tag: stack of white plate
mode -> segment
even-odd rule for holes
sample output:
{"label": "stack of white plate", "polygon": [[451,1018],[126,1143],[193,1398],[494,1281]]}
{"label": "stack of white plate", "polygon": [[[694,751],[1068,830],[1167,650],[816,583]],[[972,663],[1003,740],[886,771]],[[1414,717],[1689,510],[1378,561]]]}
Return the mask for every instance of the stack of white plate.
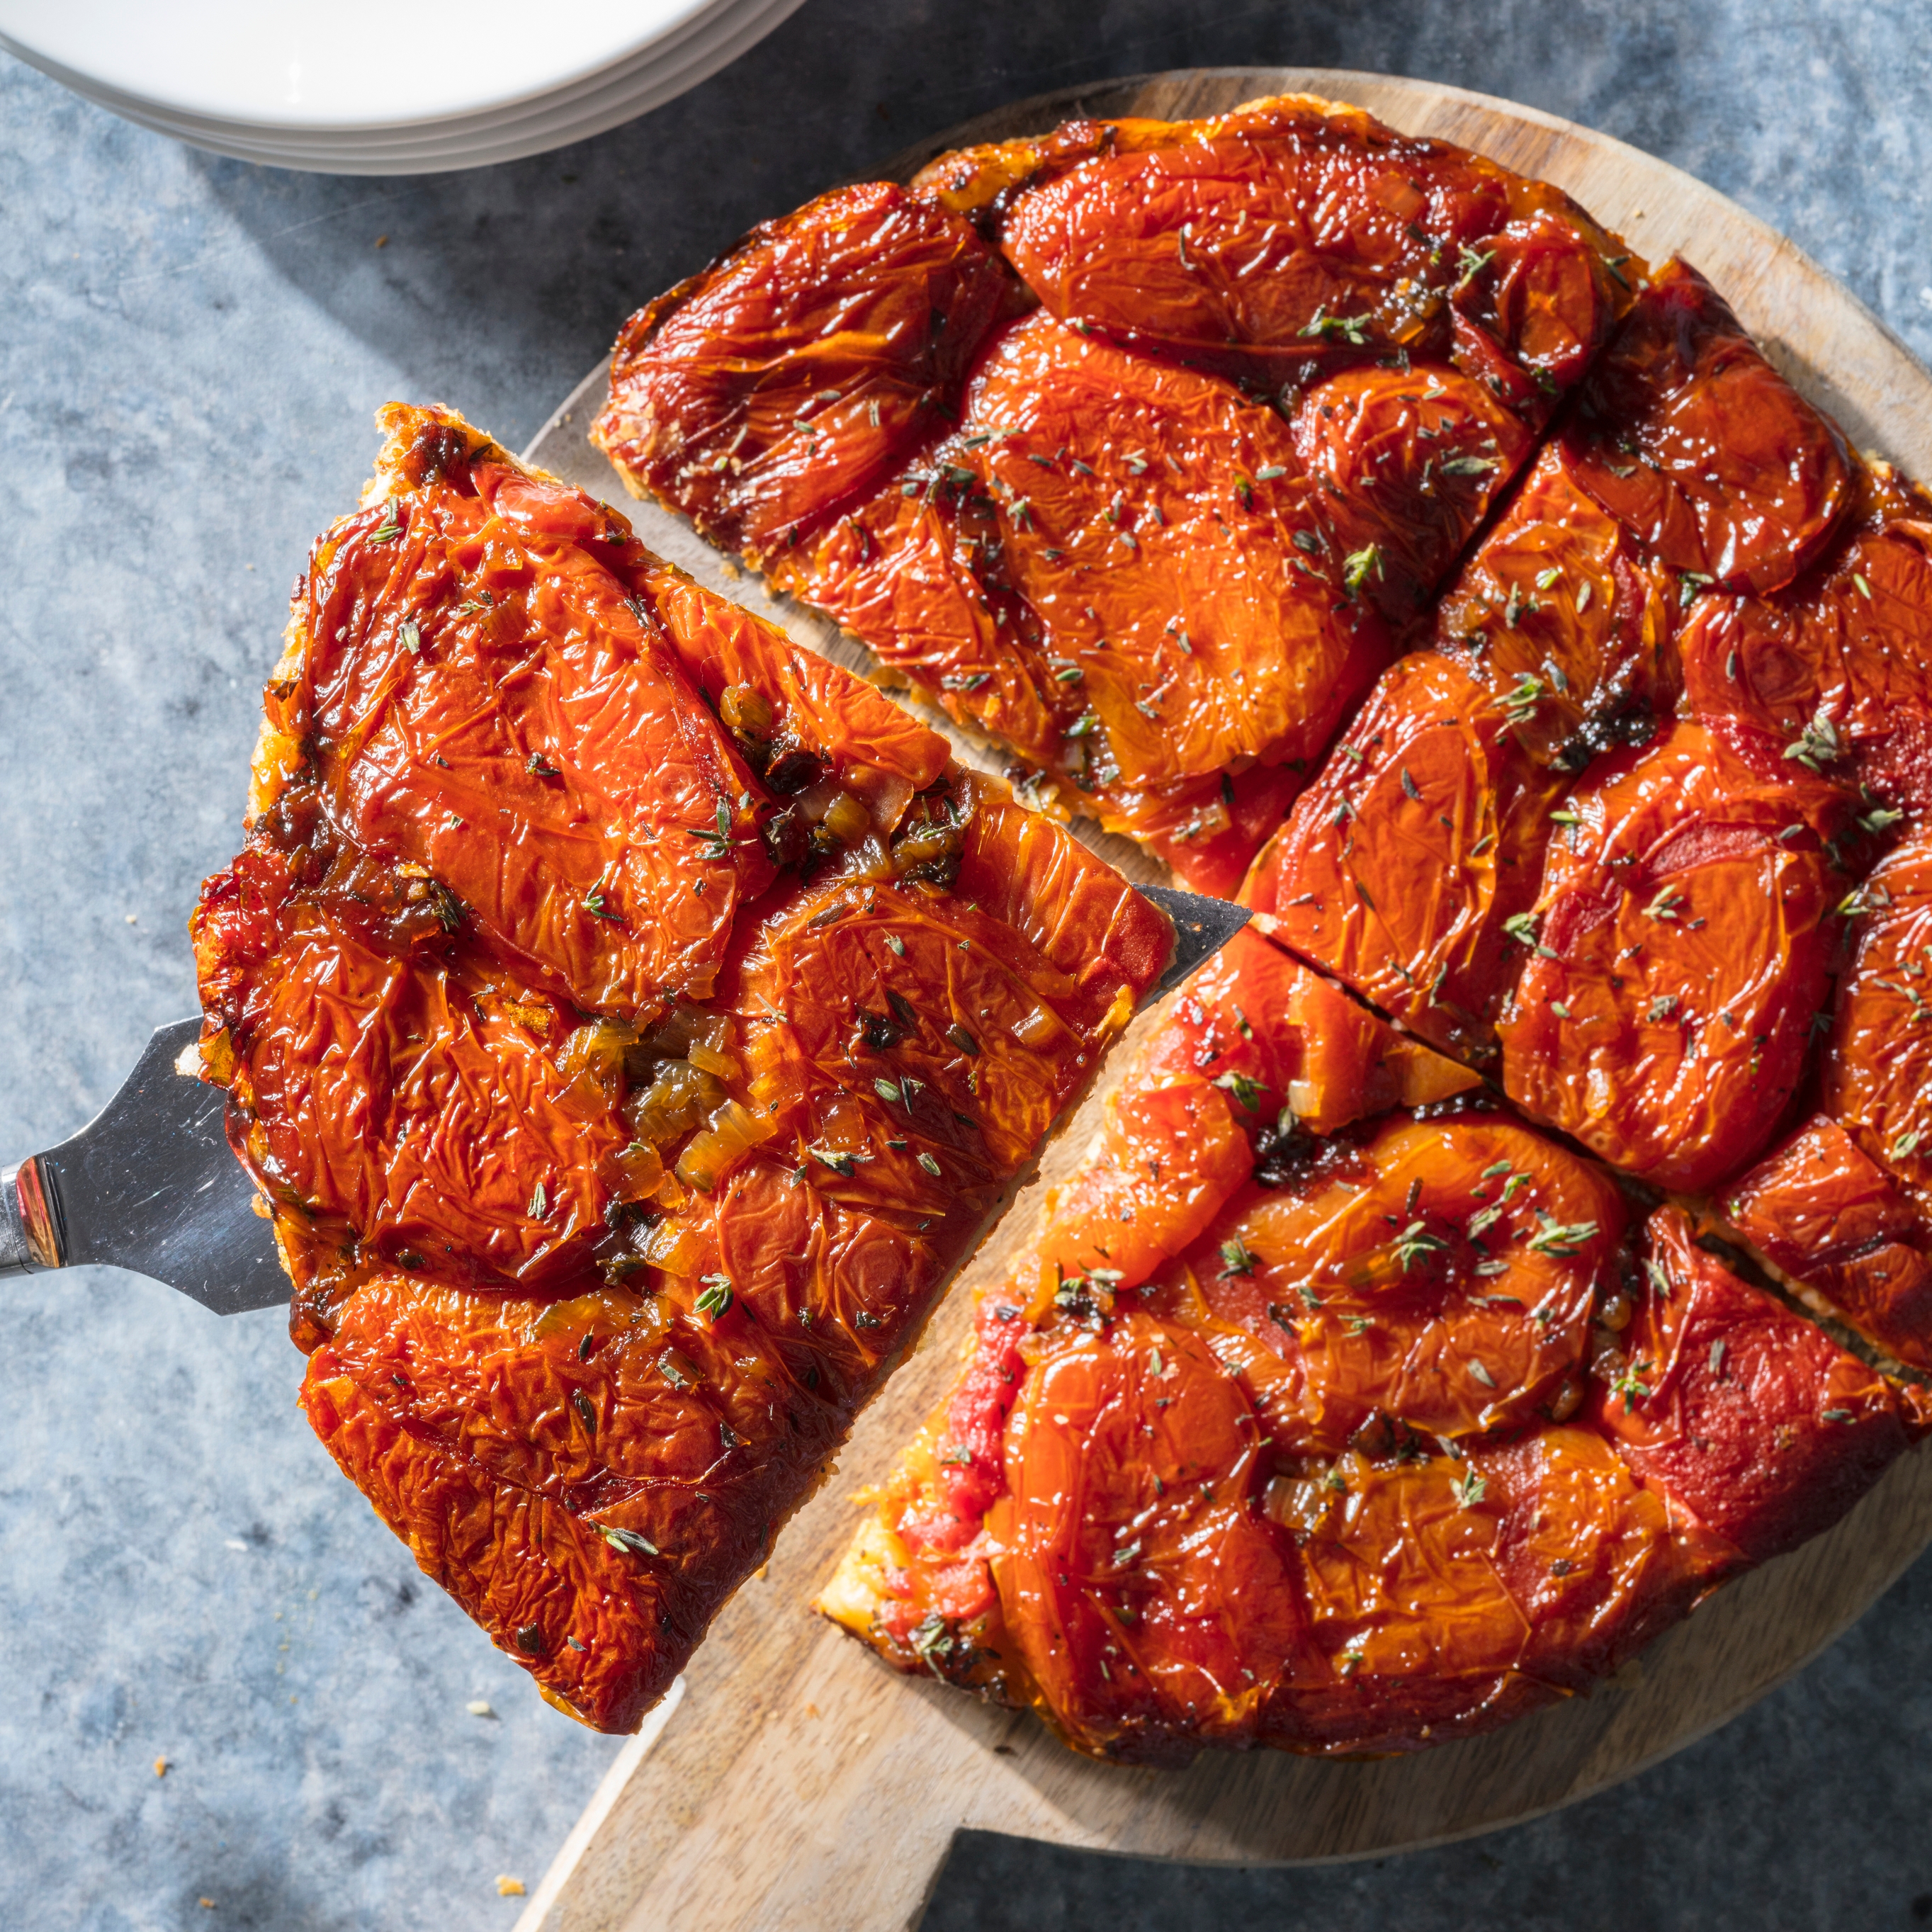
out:
{"label": "stack of white plate", "polygon": [[113,112],[204,149],[283,167],[354,174],[411,173],[466,168],[530,155],[596,134],[670,100],[718,71],[782,22],[800,0],[0,0],[0,46]]}

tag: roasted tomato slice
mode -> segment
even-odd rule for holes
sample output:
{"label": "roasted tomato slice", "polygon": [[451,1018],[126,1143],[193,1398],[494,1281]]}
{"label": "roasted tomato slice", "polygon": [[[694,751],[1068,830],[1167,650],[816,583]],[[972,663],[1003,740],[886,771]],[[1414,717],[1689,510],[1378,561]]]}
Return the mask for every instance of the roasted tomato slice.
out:
{"label": "roasted tomato slice", "polygon": [[1882,861],[1851,900],[1857,912],[1852,962],[1841,974],[1820,1069],[1819,1102],[1822,1110],[1856,1133],[1868,1150],[1891,1170],[1922,1205],[1932,1205],[1932,1082],[1928,1082],[1924,1042],[1932,1034],[1932,838],[1921,835],[1904,843]]}
{"label": "roasted tomato slice", "polygon": [[1508,926],[1535,902],[1552,809],[1562,783],[1527,756],[1515,741],[1508,713],[1465,668],[1430,652],[1400,660],[1385,676],[1245,882],[1241,895],[1285,944],[1324,968],[1443,1051],[1480,1063],[1495,1055],[1494,1025],[1513,970]]}
{"label": "roasted tomato slice", "polygon": [[195,922],[196,953],[212,1035],[203,1058],[231,1091],[230,1138],[273,1201],[320,1216],[368,1242],[374,1255],[454,1281],[549,1285],[587,1265],[608,1202],[628,1190],[621,1154],[632,1137],[609,1094],[559,1064],[573,1022],[569,1009],[450,938],[447,897],[344,846],[318,808],[315,788],[299,788],[268,815],[232,866],[206,881]]}
{"label": "roasted tomato slice", "polygon": [[1368,1424],[1452,1439],[1522,1423],[1553,1404],[1577,1373],[1598,1292],[1615,1284],[1624,1217],[1619,1195],[1605,1177],[1513,1121],[1478,1115],[1424,1122],[1396,1115],[1355,1148],[1340,1146],[1276,1189],[1244,1190],[1180,1264],[1214,1317],[1253,1334],[1283,1360],[1288,1374],[1255,1391],[1277,1445],[1297,1455],[1335,1456]]}
{"label": "roasted tomato slice", "polygon": [[1520,743],[1538,762],[1559,770],[1580,770],[1595,754],[1627,743],[1646,742],[1675,700],[1674,676],[1666,667],[1676,594],[1628,530],[1577,484],[1560,444],[1548,446],[1436,611],[1436,646],[1465,663],[1504,708]]}
{"label": "roasted tomato slice", "polygon": [[1211,378],[1132,357],[1040,316],[1013,326],[989,350],[973,380],[962,431],[922,469],[782,566],[779,580],[838,616],[886,658],[920,676],[960,720],[1000,736],[1078,790],[1107,796],[1256,761],[1271,765],[1316,754],[1386,652],[1382,626],[1345,589],[1342,565],[1322,534],[1290,434],[1277,417]]}
{"label": "roasted tomato slice", "polygon": [[[777,1336],[731,1306],[698,1311],[672,1293],[602,1286],[560,1300],[472,1294],[392,1273],[357,1268],[344,1280],[305,1279],[312,1238],[288,1223],[302,1306],[316,1328],[303,1399],[316,1432],[429,1572],[574,1714],[605,1729],[631,1726],[673,1675],[736,1577],[764,1557],[772,1528],[842,1431],[850,1396],[836,1366],[843,1336],[836,1300],[818,1301],[819,1322]],[[836,1245],[842,1268],[817,1258],[816,1288],[850,1270],[868,1239],[859,1228]],[[912,1246],[902,1241],[883,1274],[903,1292]],[[813,1259],[801,1253],[794,1268],[810,1278]],[[940,1270],[926,1256],[927,1286]]]}
{"label": "roasted tomato slice", "polygon": [[1132,1287],[1148,1280],[1200,1235],[1220,1207],[1256,1172],[1268,1177],[1306,1155],[1309,1138],[1394,1106],[1441,1100],[1474,1084],[1475,1076],[1398,1034],[1336,987],[1260,937],[1244,930],[1194,975],[1108,1104],[1099,1146],[1076,1178],[1050,1197],[1041,1231],[1011,1273],[1006,1292],[1036,1314],[1062,1283],[1075,1277]]}
{"label": "roasted tomato slice", "polygon": [[956,206],[1000,208],[1001,244],[1022,278],[1054,315],[1102,328],[1136,344],[1270,387],[1348,362],[1448,351],[1456,310],[1492,331],[1497,350],[1556,382],[1575,375],[1610,326],[1622,298],[1606,267],[1606,238],[1564,196],[1448,144],[1402,137],[1360,112],[1303,98],[1262,101],[1210,121],[1072,124],[1048,140],[945,157],[918,184]]}
{"label": "roasted tomato slice", "polygon": [[1688,1220],[1676,1208],[1660,1210],[1646,1225],[1647,1280],[1619,1356],[1599,1360],[1592,1414],[1642,1480],[1701,1525],[1728,1540],[1748,1562],[1764,1562],[1819,1533],[1848,1510],[1907,1443],[1897,1399],[1886,1381],[1808,1322],[1740,1280],[1695,1242]]}
{"label": "roasted tomato slice", "polygon": [[638,1575],[619,1546],[584,1517],[524,1488],[500,1483],[458,1450],[415,1434],[351,1378],[312,1364],[300,1399],[315,1433],[386,1524],[409,1545],[421,1568],[537,1680],[548,1702],[600,1730],[632,1731],[674,1679],[690,1646],[664,1641],[660,1632],[676,1628],[658,1577]]}
{"label": "roasted tomato slice", "polygon": [[1280,1533],[1262,1519],[1255,1504],[1260,1431],[1241,1390],[1196,1338],[1136,1312],[1095,1333],[1070,1324],[1043,1337],[1006,1426],[1005,1465],[1010,1489],[990,1517],[1006,1627],[1058,1726],[1078,1749],[1128,1762],[1186,1762],[1204,1743],[1236,1743],[1252,1735],[1261,1709],[1301,1640],[1302,1617]]}
{"label": "roasted tomato slice", "polygon": [[1372,366],[1349,369],[1304,392],[1293,422],[1297,452],[1319,494],[1312,500],[1330,538],[1344,554],[1344,584],[1372,597],[1393,626],[1414,625],[1442,578],[1520,464],[1530,442],[1528,430],[1485,386],[1454,369],[1421,370]]}
{"label": "roasted tomato slice", "polygon": [[1838,431],[1772,367],[1709,284],[1681,260],[1666,265],[1636,302],[1579,392],[1577,412],[1564,438],[1564,460],[1583,488],[1643,542],[1659,562],[1692,582],[1763,592],[1787,583],[1821,552],[1854,494],[1845,449]]}
{"label": "roasted tomato slice", "polygon": [[736,904],[771,880],[748,775],[678,664],[660,628],[637,616],[619,580],[581,545],[497,518],[460,470],[340,524],[318,546],[292,622],[292,662],[270,693],[270,728],[310,747],[314,775],[346,834],[368,851],[425,868],[512,952],[560,976],[585,1008],[634,1015],[677,993],[703,997],[721,959]]}
{"label": "roasted tomato slice", "polygon": [[784,633],[740,607],[706,591],[683,572],[652,560],[652,568],[628,574],[647,598],[691,679],[726,723],[741,756],[782,800],[794,799],[829,782],[866,802],[874,827],[888,832],[896,828],[911,795],[936,783],[952,758],[950,743],[875,689],[826,660],[799,650]]}
{"label": "roasted tomato slice", "polygon": [[1112,1012],[1125,974],[1096,1000],[1001,923],[951,893],[835,876],[790,904],[759,931],[730,1004],[745,1022],[750,1091],[758,1107],[798,1138],[797,1157],[824,1168],[827,1184],[881,1203],[898,1203],[914,1219],[940,1212],[962,1192],[998,1182],[1025,1159],[1066,1102],[1083,1084],[1097,1035],[1125,1024],[1132,1002]]}
{"label": "roasted tomato slice", "polygon": [[931,434],[981,338],[1016,293],[1010,272],[968,222],[888,182],[838,189],[756,230],[716,264],[638,311],[624,327],[613,357],[611,398],[592,434],[636,490],[652,491],[690,515],[707,538],[757,556],[791,542],[846,502],[870,490]]}
{"label": "roasted tomato slice", "polygon": [[1341,1754],[1414,1750],[1491,1730],[1557,1696],[1584,1690],[1679,1616],[1722,1573],[1720,1553],[1672,1534],[1664,1506],[1641,1488],[1600,1436],[1574,1426],[1548,1429],[1506,1448],[1378,1463],[1352,1454],[1318,1480],[1276,1478],[1268,1490],[1268,1513],[1294,1533],[1300,1552],[1310,1634],[1327,1669],[1285,1685],[1263,1719],[1262,1738],[1298,1750]]}
{"label": "roasted tomato slice", "polygon": [[1920,1370],[1932,1370],[1932,1228],[1894,1178],[1836,1122],[1821,1114],[1735,1184],[1724,1198],[1723,1211],[1737,1233],[1784,1277],[1824,1299],[1832,1311],[1899,1360]]}
{"label": "roasted tomato slice", "polygon": [[1678,723],[1649,747],[1599,760],[1568,798],[1568,824],[1550,847],[1538,910],[1511,926],[1528,955],[1502,1025],[1503,1084],[1511,1098],[1612,1162],[1658,1185],[1697,1192],[1738,1171],[1774,1131],[1802,1071],[1813,1020],[1825,996],[1844,880],[1834,874],[1828,848],[1850,822],[1839,791],[1793,765],[1780,779],[1761,778],[1703,727]]}
{"label": "roasted tomato slice", "polygon": [[1885,819],[1891,806],[1932,807],[1932,502],[1890,470],[1859,467],[1858,506],[1842,541],[1792,584],[1768,596],[1708,595],[1699,599],[1679,642],[1688,706],[1762,770],[1799,756],[1848,783],[1860,780],[1876,795],[1866,808]]}

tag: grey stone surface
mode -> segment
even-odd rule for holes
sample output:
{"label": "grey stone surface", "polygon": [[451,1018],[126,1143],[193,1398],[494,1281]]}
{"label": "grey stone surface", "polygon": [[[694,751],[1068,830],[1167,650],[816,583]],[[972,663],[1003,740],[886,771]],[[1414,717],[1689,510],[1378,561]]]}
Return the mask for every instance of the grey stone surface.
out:
{"label": "grey stone surface", "polygon": [[[757,220],[934,129],[1032,92],[1178,64],[1292,62],[1426,74],[1531,103],[1603,128],[1703,176],[1787,232],[1865,298],[1923,356],[1932,352],[1932,261],[1922,218],[1932,149],[1932,26],[1918,0],[1512,0],[1070,7],[815,0],[725,76],[640,123],[557,154],[471,175],[386,182],[290,175],[201,156],[124,124],[0,60],[0,1155],[60,1138],[109,1094],[151,1026],[192,1006],[184,921],[199,878],[232,850],[260,680],[308,539],[350,500],[374,449],[370,412],[389,395],[447,399],[518,445],[602,351],[625,312]],[[88,1273],[4,1285],[0,1332],[0,1924],[100,1932],[228,1925],[297,1932],[508,1926],[498,1872],[534,1882],[616,1748],[556,1718],[416,1569],[328,1462],[292,1405],[300,1364],[273,1313],[222,1322],[131,1277]],[[1540,1823],[1450,1850],[1312,1873],[1200,1873],[974,1841],[944,1875],[927,1928],[1300,1925],[1845,1928],[1932,1921],[1932,1559],[1924,1562],[1828,1656],[1730,1730],[1620,1790]]]}

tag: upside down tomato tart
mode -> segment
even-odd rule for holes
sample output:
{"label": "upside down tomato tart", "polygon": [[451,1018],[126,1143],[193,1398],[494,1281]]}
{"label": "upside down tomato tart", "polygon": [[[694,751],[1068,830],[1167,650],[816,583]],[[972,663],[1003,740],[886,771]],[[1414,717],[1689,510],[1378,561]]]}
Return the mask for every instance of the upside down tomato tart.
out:
{"label": "upside down tomato tart", "polygon": [[321,538],[298,590],[284,658],[270,686],[246,845],[206,886],[195,924],[207,1073],[228,1089],[230,1137],[272,1207],[308,1369],[302,1399],[317,1434],[423,1564],[565,1709],[603,1729],[633,1729],[789,1514],[1166,961],[1166,919],[1058,827],[1019,808],[878,692],[659,562],[602,505],[523,468],[449,412],[394,406],[366,506]]}
{"label": "upside down tomato tart", "polygon": [[1648,266],[1556,190],[1336,104],[1294,98],[1198,122],[1098,122],[940,156],[910,182],[842,188],[769,224],[626,324],[593,437],[626,482],[848,629],[969,731],[1006,747],[1011,788],[963,770],[946,737],[646,554],[614,512],[519,465],[447,412],[398,410],[366,506],[318,544],[269,697],[244,850],[207,885],[196,923],[208,1072],[277,1221],[317,1432],[419,1558],[564,1707],[607,1729],[633,1726],[770,1543],[1160,970],[1166,926],[1052,820],[1092,817],[1255,916],[1145,1034],[1084,1161],[977,1300],[957,1383],[884,1482],[818,1607],[894,1664],[1036,1712],[1082,1751],[1168,1765],[1211,1744],[1346,1755],[1423,1749],[1586,1690],[1724,1582],[1834,1522],[1932,1424],[1932,504],[1807,401],[1690,266]]}
{"label": "upside down tomato tart", "polygon": [[1410,141],[1352,108],[1282,99],[1198,122],[1095,122],[939,157],[908,184],[842,189],[764,227],[626,326],[594,438],[625,478],[858,636],[962,724],[1008,746],[1027,796],[1130,834],[1196,886],[1239,896],[1256,917],[1142,1046],[1083,1166],[979,1303],[957,1385],[896,1466],[819,1606],[894,1664],[1036,1709],[1077,1748],[1129,1762],[1183,1762],[1204,1744],[1347,1754],[1422,1748],[1586,1689],[1724,1581],[1835,1522],[1932,1420],[1932,1135],[1920,1025],[1932,616],[1926,499],[1880,461],[1855,454],[1688,263],[1647,266],[1563,196],[1440,142]]}

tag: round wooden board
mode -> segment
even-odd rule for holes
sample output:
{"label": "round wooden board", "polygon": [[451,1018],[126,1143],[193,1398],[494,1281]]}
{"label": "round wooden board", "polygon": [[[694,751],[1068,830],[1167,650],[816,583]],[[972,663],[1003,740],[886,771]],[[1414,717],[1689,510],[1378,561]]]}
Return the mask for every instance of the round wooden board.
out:
{"label": "round wooden board", "polygon": [[[1551,1708],[1493,1736],[1412,1757],[1358,1763],[1210,1753],[1182,1774],[1105,1767],[1071,1754],[1029,1718],[989,1708],[936,1684],[901,1678],[806,1609],[852,1529],[856,1492],[878,1478],[950,1382],[973,1293],[1027,1234],[1033,1210],[1023,1200],[934,1320],[926,1342],[862,1419],[835,1474],[786,1530],[768,1570],[739,1592],[693,1661],[676,1702],[625,1750],[519,1922],[519,1932],[590,1932],[590,1928],[906,1928],[915,1921],[955,1829],[970,1826],[1118,1852],[1247,1863],[1330,1861],[1419,1846],[1526,1819],[1600,1790],[1701,1737],[1761,1697],[1842,1633],[1932,1540],[1932,1455],[1907,1456],[1835,1530],[1724,1590],[1595,1694]],[[1364,106],[1403,131],[1450,139],[1562,187],[1652,260],[1681,252],[1712,279],[1777,362],[1858,444],[1932,477],[1932,379],[1868,310],[1775,232],[1694,178],[1619,142],[1536,111],[1434,83],[1317,69],[1186,70],[1040,97],[935,136],[884,170],[902,178],[944,148],[1043,130],[1074,114],[1178,118],[1218,112],[1261,95],[1304,92]],[[778,618],[802,641],[865,669],[866,653],[821,620],[764,593],[674,517],[632,500],[584,434],[604,394],[601,366],[566,400],[530,448],[530,460],[620,504],[646,542],[718,590]],[[1049,1181],[1076,1164],[1091,1132],[1083,1114],[1041,1163]],[[1091,841],[1141,878],[1158,871],[1122,841]]]}

